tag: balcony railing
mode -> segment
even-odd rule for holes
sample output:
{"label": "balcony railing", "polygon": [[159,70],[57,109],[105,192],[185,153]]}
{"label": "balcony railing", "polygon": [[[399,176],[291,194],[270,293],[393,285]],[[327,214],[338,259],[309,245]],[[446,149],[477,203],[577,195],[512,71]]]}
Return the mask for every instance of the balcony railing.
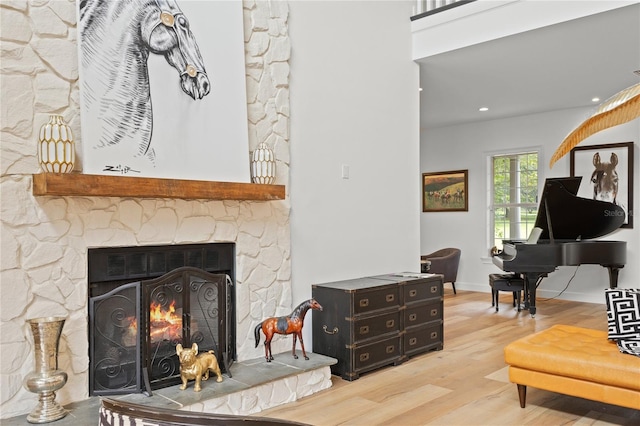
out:
{"label": "balcony railing", "polygon": [[414,16],[410,17],[412,21],[427,16],[447,10],[456,7],[475,1],[476,0],[416,0],[416,5],[414,9]]}

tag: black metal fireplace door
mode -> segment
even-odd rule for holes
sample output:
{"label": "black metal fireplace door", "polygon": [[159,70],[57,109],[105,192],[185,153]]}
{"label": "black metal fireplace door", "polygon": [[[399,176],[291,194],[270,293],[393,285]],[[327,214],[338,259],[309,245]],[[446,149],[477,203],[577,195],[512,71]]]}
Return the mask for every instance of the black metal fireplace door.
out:
{"label": "black metal fireplace door", "polygon": [[200,351],[214,350],[222,370],[230,376],[229,368],[232,354],[230,332],[232,308],[231,292],[232,280],[227,274],[212,274],[197,268],[181,267],[158,278],[125,284],[103,295],[91,297],[89,301],[89,341],[90,361],[89,380],[91,395],[110,395],[143,392],[151,396],[152,390],[180,383],[179,362],[176,352],[178,342],[187,348],[196,342]]}

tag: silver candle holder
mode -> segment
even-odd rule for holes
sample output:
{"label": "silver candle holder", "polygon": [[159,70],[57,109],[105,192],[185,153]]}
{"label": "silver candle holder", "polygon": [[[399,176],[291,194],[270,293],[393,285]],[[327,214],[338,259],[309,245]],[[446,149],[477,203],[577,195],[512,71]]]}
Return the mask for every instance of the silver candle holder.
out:
{"label": "silver candle holder", "polygon": [[66,410],[55,401],[55,392],[65,385],[68,377],[66,372],[58,370],[58,348],[61,334],[66,318],[59,317],[42,317],[28,320],[34,340],[36,370],[24,378],[23,385],[28,391],[39,394],[39,403],[26,418],[29,423],[48,423],[63,418],[67,414]]}

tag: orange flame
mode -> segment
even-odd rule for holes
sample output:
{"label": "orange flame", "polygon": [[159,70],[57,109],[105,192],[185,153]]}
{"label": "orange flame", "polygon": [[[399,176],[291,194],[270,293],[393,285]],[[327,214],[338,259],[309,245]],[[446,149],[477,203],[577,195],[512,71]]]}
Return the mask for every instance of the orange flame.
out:
{"label": "orange flame", "polygon": [[[182,319],[180,314],[176,313],[176,302],[173,300],[167,310],[163,309],[161,304],[154,302],[151,303],[149,313],[150,334],[151,344],[163,340],[170,340],[181,339],[182,335]],[[136,338],[138,330],[138,325],[135,317],[127,317],[128,324],[123,336],[123,344],[126,346],[132,346],[136,344]]]}
{"label": "orange flame", "polygon": [[182,337],[182,316],[176,313],[176,303],[174,299],[166,311],[159,303],[153,302],[151,303],[149,315],[150,323],[150,337],[152,343],[163,340],[171,340]]}
{"label": "orange flame", "polygon": [[164,311],[159,303],[152,302],[150,308],[150,319],[151,323],[156,322],[166,322],[172,324],[181,323],[181,318],[175,314],[175,305],[176,303],[174,299],[171,303],[168,310]]}

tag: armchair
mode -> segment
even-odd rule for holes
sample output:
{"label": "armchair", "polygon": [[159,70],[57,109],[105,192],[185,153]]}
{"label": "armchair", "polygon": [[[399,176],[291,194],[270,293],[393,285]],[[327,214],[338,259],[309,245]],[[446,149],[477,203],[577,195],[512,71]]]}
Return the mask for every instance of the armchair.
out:
{"label": "armchair", "polygon": [[434,273],[445,275],[444,276],[443,282],[451,282],[453,289],[455,295],[456,293],[455,282],[457,278],[457,274],[461,252],[461,250],[456,248],[444,248],[429,254],[421,256],[421,260],[427,260],[431,262],[429,272]]}

